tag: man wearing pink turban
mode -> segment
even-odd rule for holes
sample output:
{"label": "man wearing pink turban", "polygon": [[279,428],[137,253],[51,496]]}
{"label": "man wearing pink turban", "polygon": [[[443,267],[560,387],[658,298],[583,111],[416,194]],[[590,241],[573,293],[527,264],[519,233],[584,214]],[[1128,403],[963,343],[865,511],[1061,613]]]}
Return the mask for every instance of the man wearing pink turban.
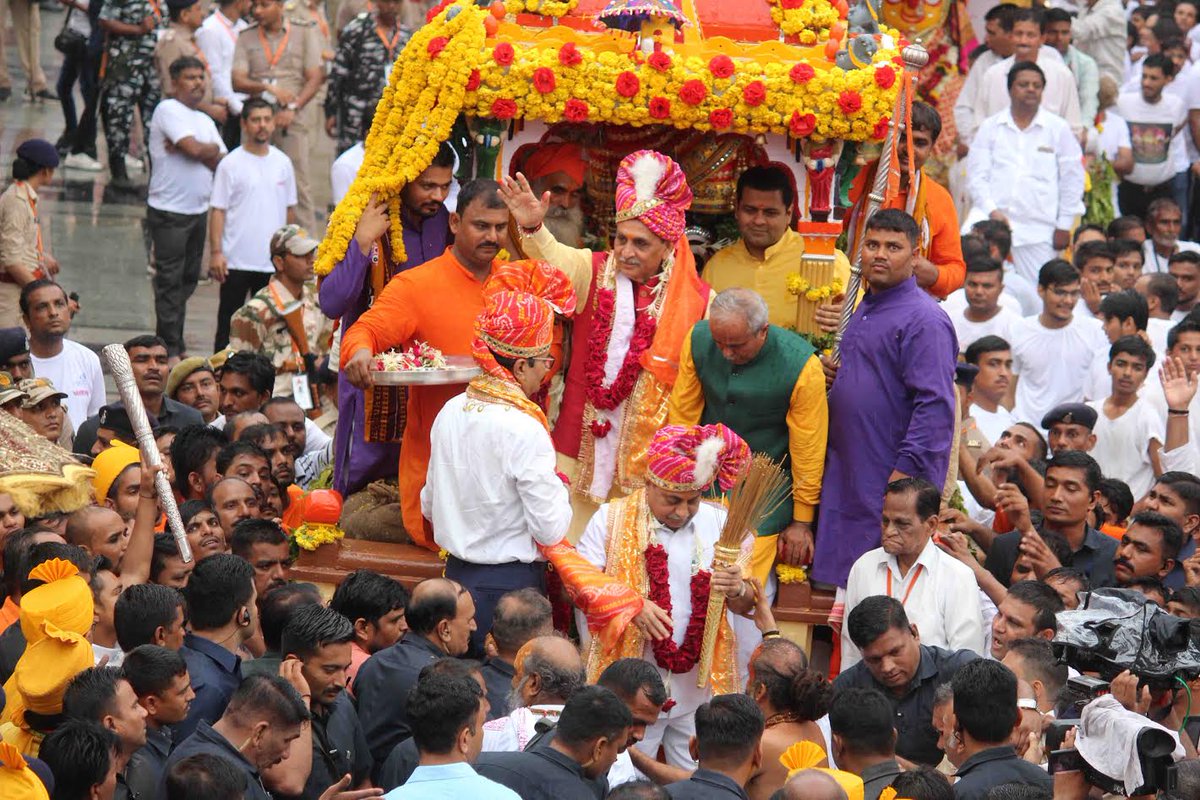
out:
{"label": "man wearing pink turban", "polygon": [[677,374],[683,340],[692,326],[705,315],[710,291],[698,276],[685,234],[685,213],[693,199],[684,172],[671,158],[645,149],[623,158],[616,177],[616,231],[611,252],[596,252],[564,246],[543,225],[552,199],[549,191],[536,196],[522,172],[504,181],[501,193],[519,229],[521,247],[530,257],[546,260],[570,276],[580,302],[573,333],[572,352],[561,409],[552,433],[563,471],[571,478],[576,526],[606,499],[640,489],[645,477],[647,448],[654,433],[666,420],[668,399]]}

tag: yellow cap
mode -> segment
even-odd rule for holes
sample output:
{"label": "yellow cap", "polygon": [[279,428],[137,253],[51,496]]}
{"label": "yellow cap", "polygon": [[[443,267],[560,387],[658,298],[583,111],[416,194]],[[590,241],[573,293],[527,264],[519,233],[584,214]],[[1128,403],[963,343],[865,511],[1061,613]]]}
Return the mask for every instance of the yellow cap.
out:
{"label": "yellow cap", "polygon": [[43,584],[24,594],[20,604],[20,625],[28,643],[32,644],[42,637],[44,623],[50,623],[57,628],[84,635],[90,630],[93,621],[94,605],[92,594],[87,582],[79,574],[75,565],[63,559],[51,559],[36,566],[28,573],[31,579],[42,580]]}
{"label": "yellow cap", "polygon": [[42,623],[42,637],[27,648],[15,667],[13,678],[26,710],[45,715],[61,713],[63,697],[71,679],[94,664],[94,653],[90,643],[81,634],[61,629],[47,621]]}
{"label": "yellow cap", "polygon": [[7,742],[0,742],[0,796],[8,800],[49,800],[49,795],[41,780],[28,766],[18,748]]}
{"label": "yellow cap", "polygon": [[118,440],[114,440],[111,447],[101,452],[93,461],[92,466],[95,472],[93,483],[95,494],[95,499],[98,504],[103,504],[113,483],[128,466],[140,463],[140,453],[138,449]]}

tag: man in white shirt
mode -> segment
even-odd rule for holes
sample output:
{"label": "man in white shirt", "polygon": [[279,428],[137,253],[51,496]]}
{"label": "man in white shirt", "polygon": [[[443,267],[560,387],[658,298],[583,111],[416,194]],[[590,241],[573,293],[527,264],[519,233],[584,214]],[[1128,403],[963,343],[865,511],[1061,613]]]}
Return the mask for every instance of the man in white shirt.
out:
{"label": "man in white shirt", "polygon": [[235,147],[240,139],[240,128],[238,124],[246,95],[233,91],[231,77],[237,35],[248,26],[244,18],[250,7],[250,0],[222,0],[214,11],[203,22],[195,35],[196,43],[204,54],[210,70],[214,98],[227,104],[229,112],[223,131],[223,137],[228,147]]}
{"label": "man in white shirt", "polygon": [[963,289],[966,307],[952,312],[947,309],[955,329],[960,352],[966,352],[974,341],[989,336],[997,336],[1006,340],[1010,339],[1012,327],[1022,318],[1020,314],[1002,303],[1001,299],[1004,288],[1004,273],[1000,263],[989,258],[979,258],[968,261]]}
{"label": "man in white shirt", "polygon": [[1156,353],[1165,353],[1169,350],[1167,342],[1169,332],[1175,323],[1171,318],[1178,300],[1178,287],[1175,281],[1169,274],[1155,273],[1140,276],[1135,283],[1135,291],[1146,299],[1149,312],[1146,329]]}
{"label": "man in white shirt", "polygon": [[1035,63],[1041,68],[1044,80],[1043,91],[1039,101],[1042,108],[1065,119],[1077,138],[1084,129],[1080,109],[1078,88],[1074,77],[1057,50],[1044,45],[1044,16],[1039,9],[1019,9],[1014,14],[1013,36],[1014,54],[991,67],[985,75],[976,100],[975,115],[979,121],[1005,110],[1010,104],[1007,76],[1015,65],[1024,62]]}
{"label": "man in white shirt", "polygon": [[1174,199],[1167,197],[1160,197],[1151,201],[1146,208],[1146,238],[1142,245],[1143,251],[1143,273],[1148,274],[1169,272],[1168,262],[1171,256],[1184,251],[1200,253],[1200,244],[1180,239],[1183,222],[1182,211]]}
{"label": "man in white shirt", "polygon": [[193,57],[181,57],[169,65],[176,96],[159,103],[149,123],[152,168],[148,196],[147,225],[154,245],[156,272],[153,280],[156,316],[156,334],[166,342],[169,356],[177,361],[184,351],[184,325],[186,304],[198,282],[205,240],[206,223],[214,170],[227,150],[213,120],[197,108],[204,97],[206,78],[204,63]]}
{"label": "man in white shirt", "polygon": [[968,177],[973,205],[970,217],[977,219],[988,217],[1006,222],[1012,230],[1012,256],[1015,270],[1028,281],[1036,281],[1043,265],[1067,246],[1074,218],[1084,210],[1082,150],[1065,121],[1040,107],[1046,75],[1038,65],[1027,63],[1016,65],[1007,77],[1012,107],[983,121],[969,154]]}
{"label": "man in white shirt", "polygon": [[1075,20],[1072,27],[1075,45],[1094,59],[1101,73],[1111,76],[1119,85],[1124,77],[1126,50],[1126,19],[1121,0],[1088,0]]}
{"label": "man in white shirt", "polygon": [[[1173,197],[1175,176],[1186,159],[1184,139],[1187,129],[1188,113],[1182,100],[1173,94],[1164,93],[1164,89],[1175,73],[1175,64],[1166,56],[1160,53],[1147,56],[1143,61],[1140,91],[1121,93],[1115,110],[1129,125],[1135,168],[1118,183],[1118,197],[1122,214],[1147,217],[1149,203],[1156,198]],[[1149,259],[1145,269],[1150,269]]]}
{"label": "man in white shirt", "polygon": [[1056,259],[1046,264],[1039,275],[1039,292],[1043,301],[1043,311],[1039,316],[1026,318],[1015,328],[1012,343],[1016,387],[1014,412],[1019,420],[1028,421],[1038,420],[1048,411],[1061,403],[1077,401],[1082,398],[1084,383],[1096,352],[1108,346],[1102,327],[1096,319],[1085,319],[1073,313],[1080,294],[1079,272],[1068,262]]}
{"label": "man in white shirt", "polygon": [[1182,251],[1174,254],[1168,259],[1168,271],[1177,284],[1179,296],[1175,310],[1171,316],[1172,323],[1181,321],[1195,309],[1200,295],[1200,252],[1192,251]]}
{"label": "man in white shirt", "polygon": [[958,139],[958,158],[964,157],[982,118],[976,118],[975,105],[987,70],[1013,53],[1012,31],[1013,27],[1013,17],[1016,7],[1010,4],[1002,3],[991,8],[985,15],[985,50],[974,59],[954,105],[953,113]]}
{"label": "man in white shirt", "polygon": [[1062,8],[1051,8],[1046,11],[1045,36],[1046,44],[1057,51],[1075,79],[1079,103],[1081,120],[1087,128],[1092,125],[1099,107],[1099,69],[1095,60],[1072,44],[1072,15]]}
{"label": "man in white shirt", "polygon": [[228,155],[216,169],[212,190],[209,234],[210,250],[210,275],[221,283],[214,351],[220,351],[229,343],[230,318],[245,303],[247,298],[265,287],[274,271],[269,243],[274,232],[295,220],[297,194],[293,164],[284,153],[270,144],[275,128],[273,108],[260,98],[251,98],[243,104],[241,116],[242,144]]}
{"label": "man in white shirt", "polygon": [[1012,377],[1013,359],[1009,343],[1002,337],[990,335],[976,340],[965,350],[964,359],[967,364],[976,366],[978,370],[971,385],[967,415],[973,419],[990,446],[998,443],[1004,432],[1018,421],[1009,409],[1001,405],[1009,393]]}
{"label": "man in white shirt", "polygon": [[1093,431],[1097,441],[1090,453],[1100,465],[1105,476],[1123,481],[1128,485],[1135,498],[1140,498],[1151,486],[1156,475],[1162,472],[1159,453],[1166,437],[1161,417],[1149,402],[1138,398],[1138,393],[1155,361],[1155,354],[1149,344],[1138,336],[1127,336],[1117,340],[1110,348],[1108,369],[1111,377],[1111,391],[1106,398],[1091,401],[1088,405],[1097,411],[1097,421]]}
{"label": "man in white shirt", "polygon": [[[941,550],[931,539],[938,525],[941,496],[940,489],[920,478],[902,478],[888,484],[883,504],[881,547],[867,552],[856,561],[850,572],[846,590],[845,609],[847,616],[861,600],[874,595],[886,595],[900,600],[910,620],[916,627],[923,643],[952,650],[966,649],[983,653],[984,638],[978,593],[974,574],[969,567]],[[859,662],[862,656],[843,625],[841,646],[843,671]]]}
{"label": "man in white shirt", "polygon": [[48,279],[37,279],[22,287],[20,306],[23,321],[29,332],[28,348],[35,376],[49,379],[56,388],[67,395],[64,403],[73,430],[77,430],[88,417],[98,412],[105,403],[105,383],[99,358],[92,350],[66,338],[71,320],[66,292],[60,285]]}
{"label": "man in white shirt", "polygon": [[[472,636],[474,646],[482,653],[483,638],[491,628],[494,606],[507,591],[526,588],[545,590],[545,564],[538,547],[556,545],[566,537],[572,514],[567,488],[556,473],[556,457],[543,411],[529,398],[540,389],[555,360],[550,354],[555,309],[548,301],[530,294],[501,291],[485,299],[485,309],[476,322],[476,338],[471,349],[486,374],[472,382],[467,392],[451,399],[438,414],[431,429],[431,453],[426,482],[420,496],[422,513],[432,524],[435,542],[448,553],[446,575],[466,587],[475,601],[477,629]],[[567,283],[559,300],[573,311],[574,295]]]}
{"label": "man in white shirt", "polygon": [[[1149,307],[1144,296],[1133,290],[1110,293],[1102,299],[1097,317],[1102,325],[1109,345],[1124,337],[1133,336],[1146,336],[1149,319]],[[1083,394],[1084,400],[1102,400],[1111,393],[1111,377],[1109,371],[1110,355],[1106,347],[1095,354]],[[1162,350],[1151,341],[1157,360],[1165,357],[1165,332]]]}

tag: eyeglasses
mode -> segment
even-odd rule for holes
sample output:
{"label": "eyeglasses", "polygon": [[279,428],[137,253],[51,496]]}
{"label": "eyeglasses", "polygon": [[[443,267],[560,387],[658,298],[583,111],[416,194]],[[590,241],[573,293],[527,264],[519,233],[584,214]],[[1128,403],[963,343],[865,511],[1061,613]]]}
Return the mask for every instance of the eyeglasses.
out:
{"label": "eyeglasses", "polygon": [[528,359],[531,362],[546,362],[546,369],[552,369],[556,363],[556,358],[551,355],[544,356],[532,357]]}

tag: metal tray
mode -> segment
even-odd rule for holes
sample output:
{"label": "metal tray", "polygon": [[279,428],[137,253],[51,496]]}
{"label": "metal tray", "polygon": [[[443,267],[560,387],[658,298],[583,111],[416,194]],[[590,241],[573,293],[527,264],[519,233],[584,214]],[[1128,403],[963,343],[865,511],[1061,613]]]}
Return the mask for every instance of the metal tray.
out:
{"label": "metal tray", "polygon": [[446,356],[447,369],[402,371],[370,371],[375,384],[383,386],[465,384],[483,371],[471,356]]}

